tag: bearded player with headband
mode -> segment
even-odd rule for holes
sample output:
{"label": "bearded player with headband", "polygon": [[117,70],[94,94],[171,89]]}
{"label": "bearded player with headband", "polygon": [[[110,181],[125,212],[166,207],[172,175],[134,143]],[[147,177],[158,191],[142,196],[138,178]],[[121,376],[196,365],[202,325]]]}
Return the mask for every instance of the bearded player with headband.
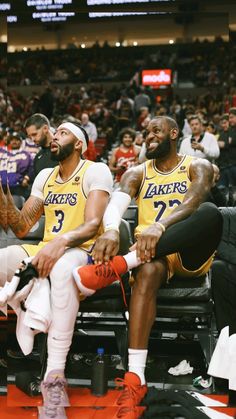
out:
{"label": "bearded player with headband", "polygon": [[[44,212],[45,216],[45,227],[43,241],[36,245],[14,245],[0,250],[0,285],[8,284],[1,289],[2,306],[4,302],[3,294],[6,290],[5,303],[9,301],[12,292],[10,282],[21,262],[29,256],[33,257],[31,263],[36,270],[41,281],[50,278],[51,288],[51,317],[48,330],[48,355],[46,372],[41,387],[44,403],[39,419],[45,419],[53,417],[62,419],[66,417],[64,406],[69,406],[69,402],[65,388],[64,372],[67,355],[71,344],[75,322],[79,307],[79,294],[72,276],[72,269],[79,265],[84,265],[88,263],[93,244],[100,232],[100,226],[112,189],[112,177],[108,167],[104,164],[81,159],[81,155],[86,151],[88,140],[85,130],[77,124],[69,122],[64,122],[56,129],[51,146],[51,156],[60,164],[54,168],[43,169],[37,176],[33,184],[31,194],[20,211],[15,206],[9,190],[6,197],[0,187],[0,215],[7,205],[7,215],[8,225],[19,238],[24,238]],[[27,347],[27,342],[31,343],[31,336],[26,335],[34,332],[29,328],[24,328],[24,354],[31,352],[32,347]],[[39,301],[39,305],[44,303]]]}

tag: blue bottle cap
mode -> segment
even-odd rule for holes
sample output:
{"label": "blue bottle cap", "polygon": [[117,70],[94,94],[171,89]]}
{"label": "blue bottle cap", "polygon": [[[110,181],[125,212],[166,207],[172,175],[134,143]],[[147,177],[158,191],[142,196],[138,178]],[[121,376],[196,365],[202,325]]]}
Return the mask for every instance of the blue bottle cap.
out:
{"label": "blue bottle cap", "polygon": [[102,355],[104,354],[104,348],[97,348],[97,354]]}

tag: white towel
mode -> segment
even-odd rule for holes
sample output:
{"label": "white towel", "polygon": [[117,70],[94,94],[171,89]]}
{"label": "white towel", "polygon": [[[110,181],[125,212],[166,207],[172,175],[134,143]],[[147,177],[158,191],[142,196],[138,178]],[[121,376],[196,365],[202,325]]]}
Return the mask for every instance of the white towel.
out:
{"label": "white towel", "polygon": [[7,304],[0,306],[0,310],[6,317],[7,315]]}
{"label": "white towel", "polygon": [[[3,287],[0,287],[0,307],[5,306],[9,300],[13,297],[16,292],[16,290],[20,281],[20,272],[26,268],[31,261],[33,257],[27,257],[21,262],[21,266],[15,271],[15,273],[10,282],[6,281]],[[20,293],[22,292],[24,295],[25,291],[21,291],[24,290],[26,288],[24,287],[23,289],[19,291],[18,292],[18,297],[16,298],[20,299]],[[22,297],[21,302],[23,299]]]}
{"label": "white towel", "polygon": [[[50,288],[48,279],[39,279],[35,278],[31,279],[27,285],[20,290],[16,292],[16,290],[20,280],[19,274],[20,268],[15,273],[11,282],[7,282],[0,290],[0,309],[5,315],[7,312],[7,302],[13,309],[17,315],[16,336],[19,344],[24,354],[27,355],[33,351],[34,337],[38,332],[47,332],[49,326],[51,322]],[[22,261],[22,264],[25,268],[33,258],[29,257]],[[24,301],[26,311],[21,310],[21,302]]]}
{"label": "white towel", "polygon": [[229,347],[229,363],[230,367],[229,374],[229,389],[232,390],[236,391],[236,334],[234,334],[230,336],[228,341]]}
{"label": "white towel", "polygon": [[24,324],[30,328],[39,330],[45,333],[47,332],[51,322],[52,316],[51,310],[50,293],[50,287],[48,279],[35,278],[33,287],[25,302],[26,313],[24,319]]}
{"label": "white towel", "polygon": [[20,277],[19,276],[15,274],[12,279],[11,282],[6,281],[3,287],[0,288],[0,306],[4,306],[10,298],[12,298],[16,291],[18,285],[20,281]]}
{"label": "white towel", "polygon": [[[34,336],[40,331],[36,330],[33,330],[27,326],[24,325],[25,312],[21,309],[21,305],[20,303],[23,299],[22,300],[18,298],[17,297],[18,291],[13,297],[13,298],[8,301],[9,306],[11,306],[17,315],[16,334],[17,339],[21,349],[25,356],[31,353],[33,349],[34,340]],[[25,293],[31,289],[33,284],[34,280],[32,280],[21,290],[20,291],[22,296],[22,291],[25,290]]]}
{"label": "white towel", "polygon": [[229,326],[225,326],[221,331],[215,349],[211,358],[208,370],[208,374],[217,377],[227,379],[229,379],[229,372],[231,368],[230,364],[229,355],[229,343],[228,345],[229,337]]}
{"label": "white towel", "polygon": [[169,368],[168,373],[175,376],[182,375],[192,374],[193,369],[194,368],[190,366],[189,362],[186,361],[188,360],[182,360],[177,366]]}

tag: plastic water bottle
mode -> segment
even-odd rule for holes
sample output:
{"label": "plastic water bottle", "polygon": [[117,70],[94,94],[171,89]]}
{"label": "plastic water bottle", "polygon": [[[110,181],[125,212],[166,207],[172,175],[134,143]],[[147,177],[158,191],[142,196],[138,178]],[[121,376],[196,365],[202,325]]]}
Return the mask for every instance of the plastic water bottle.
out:
{"label": "plastic water bottle", "polygon": [[104,355],[104,348],[98,348],[97,350],[97,354],[94,359],[92,367],[91,389],[92,393],[93,394],[97,396],[102,396],[106,394],[107,392],[107,384],[108,380],[107,373],[107,368],[106,361]]}

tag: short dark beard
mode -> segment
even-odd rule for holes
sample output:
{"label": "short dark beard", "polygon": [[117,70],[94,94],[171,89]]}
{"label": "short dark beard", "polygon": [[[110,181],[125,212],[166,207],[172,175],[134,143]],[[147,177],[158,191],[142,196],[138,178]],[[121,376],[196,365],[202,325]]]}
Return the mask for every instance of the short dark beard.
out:
{"label": "short dark beard", "polygon": [[42,137],[41,137],[39,142],[39,146],[44,147],[46,147],[47,143],[47,136],[46,135]]}
{"label": "short dark beard", "polygon": [[162,158],[168,155],[170,151],[171,145],[171,141],[169,137],[159,144],[155,150],[151,151],[149,151],[147,150],[145,155],[148,160],[153,159]]}
{"label": "short dark beard", "polygon": [[73,144],[68,144],[62,147],[58,144],[59,150],[56,152],[51,153],[51,158],[53,161],[57,161],[60,162],[64,160],[72,154],[74,148]]}

